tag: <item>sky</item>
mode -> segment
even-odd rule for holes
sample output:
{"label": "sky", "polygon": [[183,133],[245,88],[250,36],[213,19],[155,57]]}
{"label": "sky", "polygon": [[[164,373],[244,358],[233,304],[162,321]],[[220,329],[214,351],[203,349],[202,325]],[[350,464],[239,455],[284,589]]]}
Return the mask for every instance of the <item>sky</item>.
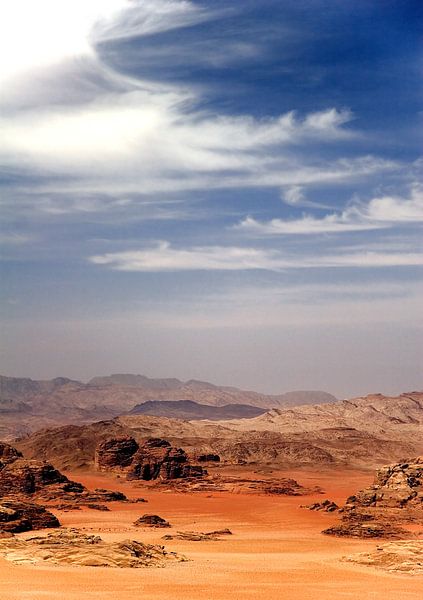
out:
{"label": "sky", "polygon": [[423,5],[418,0],[255,0],[37,0],[6,0],[0,4],[0,168],[1,372],[6,375],[48,378],[60,375],[80,379],[117,372],[196,379],[272,393],[298,389],[323,389],[342,398],[373,392],[396,393],[422,388],[422,243],[423,199],[421,138],[422,56],[419,34]]}

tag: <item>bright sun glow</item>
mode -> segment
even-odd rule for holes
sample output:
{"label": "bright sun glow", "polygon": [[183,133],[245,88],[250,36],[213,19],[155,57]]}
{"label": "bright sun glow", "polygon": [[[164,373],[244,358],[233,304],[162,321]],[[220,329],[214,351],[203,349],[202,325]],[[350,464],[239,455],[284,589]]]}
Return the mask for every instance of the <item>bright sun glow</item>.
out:
{"label": "bright sun glow", "polygon": [[25,71],[54,64],[65,58],[91,52],[90,41],[90,34],[94,25],[108,20],[130,4],[128,0],[74,0],[70,1],[56,0],[7,0],[0,4],[0,82]]}

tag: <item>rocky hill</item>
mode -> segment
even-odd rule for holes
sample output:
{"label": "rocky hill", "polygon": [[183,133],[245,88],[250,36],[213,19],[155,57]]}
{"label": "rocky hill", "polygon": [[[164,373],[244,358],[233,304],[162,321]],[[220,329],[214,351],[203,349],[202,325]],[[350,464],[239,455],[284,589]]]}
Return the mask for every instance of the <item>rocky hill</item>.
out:
{"label": "rocky hill", "polygon": [[[228,387],[220,387],[209,383],[192,380],[185,383],[176,379],[153,379],[140,375],[113,375],[108,377],[93,378],[88,384],[62,377],[46,381],[36,381],[31,379],[0,376],[0,439],[10,440],[43,428],[72,423],[79,424],[112,418],[129,412],[138,404],[153,401],[189,401],[213,407],[221,407],[232,404],[256,406],[264,409],[316,402],[336,402],[336,398],[324,392],[313,391],[295,392],[274,396]],[[242,416],[225,414],[224,419]],[[209,413],[208,418],[216,418]]]}
{"label": "rocky hill", "polygon": [[131,410],[129,414],[134,415],[139,415],[144,414],[154,416],[159,416],[189,420],[199,420],[206,419],[216,421],[228,419],[253,418],[266,412],[265,409],[249,405],[239,404],[231,404],[218,407],[214,407],[198,403],[190,400],[170,401],[161,400],[163,401],[150,401],[137,405]]}
{"label": "rocky hill", "polygon": [[195,461],[202,454],[218,454],[224,462],[232,464],[249,463],[276,465],[280,467],[310,465],[352,465],[368,468],[414,453],[416,445],[412,439],[405,440],[390,439],[388,432],[379,436],[352,428],[324,428],[306,432],[286,432],[249,430],[239,431],[217,422],[205,421],[188,421],[143,415],[129,415],[106,421],[80,426],[67,426],[37,432],[16,442],[16,446],[28,457],[41,457],[64,469],[88,469],[93,467],[96,444],[114,437],[133,437],[139,444],[152,437],[164,438],[177,447],[183,447]]}
{"label": "rocky hill", "polygon": [[410,392],[394,397],[390,397],[379,394],[375,394],[331,404],[320,404],[294,407],[287,409],[276,408],[245,423],[241,421],[222,422],[222,425],[239,430],[254,429],[260,431],[296,432],[305,432],[326,429],[352,428],[373,433],[382,434],[389,431],[389,436],[403,437],[405,431],[419,429],[423,426],[423,392]]}

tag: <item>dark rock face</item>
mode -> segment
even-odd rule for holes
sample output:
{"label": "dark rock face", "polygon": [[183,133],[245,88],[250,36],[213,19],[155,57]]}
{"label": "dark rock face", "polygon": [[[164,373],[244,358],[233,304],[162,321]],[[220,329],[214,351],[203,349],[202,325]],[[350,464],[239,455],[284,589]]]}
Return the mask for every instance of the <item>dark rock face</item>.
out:
{"label": "dark rock face", "polygon": [[199,456],[198,457],[198,461],[201,462],[220,462],[220,456],[217,454],[204,454]]}
{"label": "dark rock face", "polygon": [[121,437],[121,438],[110,439],[100,444],[101,452],[99,452],[97,448],[95,460],[97,468],[101,470],[107,470],[119,467],[121,468],[129,466],[132,462],[133,456],[137,451],[139,447],[135,439],[129,437],[125,438]]}
{"label": "dark rock face", "polygon": [[310,510],[317,511],[329,512],[333,512],[337,510],[339,510],[339,506],[334,502],[327,499],[321,502],[317,502],[307,506],[306,508]]}
{"label": "dark rock face", "polygon": [[191,477],[201,477],[207,473],[201,466],[191,464],[185,451],[177,448],[173,448],[168,441],[158,438],[152,438],[148,440],[140,447],[133,438],[116,438],[100,443],[96,449],[95,462],[97,469],[104,471],[112,470],[126,473],[127,479],[134,480],[177,479]]}
{"label": "dark rock face", "polygon": [[170,523],[161,517],[157,515],[151,514],[145,514],[133,523],[136,526],[145,526],[159,528],[166,528],[171,527]]}
{"label": "dark rock face", "polygon": [[0,532],[18,533],[35,529],[58,527],[60,526],[58,519],[43,507],[36,504],[16,501],[12,500],[1,500],[0,505]]}
{"label": "dark rock face", "polygon": [[418,457],[404,463],[400,463],[382,467],[377,471],[373,485],[366,489],[361,491],[357,495],[349,497],[346,504],[356,507],[401,508],[419,508],[423,509],[423,457]]}
{"label": "dark rock face", "polygon": [[53,484],[70,484],[69,480],[51,465],[43,462],[32,460],[28,460],[19,457],[7,463],[6,463],[0,471],[0,495],[33,494],[42,490],[45,486]]}

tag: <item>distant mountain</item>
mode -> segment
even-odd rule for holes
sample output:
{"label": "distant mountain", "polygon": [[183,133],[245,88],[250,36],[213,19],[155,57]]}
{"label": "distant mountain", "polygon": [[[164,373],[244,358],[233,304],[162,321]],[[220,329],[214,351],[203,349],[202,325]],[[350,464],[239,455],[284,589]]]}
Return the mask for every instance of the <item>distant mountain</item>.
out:
{"label": "distant mountain", "polygon": [[222,424],[238,430],[254,429],[260,431],[295,432],[299,433],[314,431],[332,431],[334,436],[339,428],[347,429],[352,428],[373,433],[388,435],[391,437],[395,434],[397,438],[406,437],[408,429],[412,432],[420,430],[420,437],[414,441],[421,443],[423,450],[423,392],[414,391],[391,397],[380,394],[374,394],[330,404],[304,405],[281,409],[275,408],[249,421],[247,426],[241,421],[234,421]]}
{"label": "distant mountain", "polygon": [[[194,459],[201,454],[215,453],[230,464],[246,463],[265,464],[281,468],[289,466],[353,466],[365,469],[423,452],[423,393],[415,392],[392,398],[377,395],[331,404],[272,410],[255,418],[222,421],[200,420],[186,420],[141,414],[126,415],[110,420],[80,426],[70,425],[59,428],[39,431],[13,444],[28,458],[44,458],[59,468],[93,468],[94,452],[97,443],[114,437],[131,436],[139,442],[151,437],[164,438],[176,446],[185,448]],[[165,403],[174,405],[185,404],[177,402]],[[209,406],[209,410],[221,410]]]}
{"label": "distant mountain", "polygon": [[279,395],[267,395],[226,386],[217,386],[211,383],[194,380],[184,382],[174,378],[152,379],[142,375],[116,374],[105,377],[95,377],[87,384],[64,377],[40,381],[27,378],[17,378],[0,376],[0,439],[7,440],[45,427],[71,423],[87,423],[103,419],[109,419],[122,414],[126,414],[139,404],[151,401],[189,401],[213,407],[223,407],[229,405],[247,405],[264,409],[284,407],[305,404],[327,402],[336,402],[336,398],[327,392],[313,391],[290,392]]}
{"label": "distant mountain", "polygon": [[108,376],[98,376],[91,379],[88,383],[88,385],[97,386],[107,386],[111,385],[116,386],[121,386],[138,387],[144,389],[160,389],[171,390],[180,389],[184,384],[183,382],[175,378],[152,379],[143,375],[123,374],[113,374]]}
{"label": "distant mountain", "polygon": [[186,420],[198,420],[205,419],[215,421],[230,419],[234,419],[253,418],[266,412],[265,409],[243,404],[231,404],[220,407],[216,407],[202,404],[189,400],[170,401],[163,400],[159,401],[148,401],[144,403],[136,405],[129,413],[131,415],[139,415],[143,414],[147,415],[181,419]]}

